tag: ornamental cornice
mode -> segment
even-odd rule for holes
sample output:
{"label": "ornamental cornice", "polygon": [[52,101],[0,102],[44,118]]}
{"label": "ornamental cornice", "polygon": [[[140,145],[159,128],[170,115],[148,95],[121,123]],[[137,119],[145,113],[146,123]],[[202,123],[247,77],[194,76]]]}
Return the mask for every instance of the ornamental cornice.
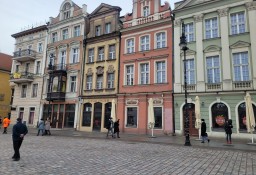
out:
{"label": "ornamental cornice", "polygon": [[225,9],[221,9],[217,10],[219,14],[220,17],[224,17],[228,15],[229,8],[223,8]]}
{"label": "ornamental cornice", "polygon": [[255,1],[253,2],[249,2],[245,4],[246,7],[248,11],[255,10],[256,10],[256,2]]}
{"label": "ornamental cornice", "polygon": [[202,22],[204,15],[202,14],[197,15],[193,16],[196,23],[197,22]]}
{"label": "ornamental cornice", "polygon": [[175,19],[174,24],[175,27],[180,27],[182,20],[180,19]]}

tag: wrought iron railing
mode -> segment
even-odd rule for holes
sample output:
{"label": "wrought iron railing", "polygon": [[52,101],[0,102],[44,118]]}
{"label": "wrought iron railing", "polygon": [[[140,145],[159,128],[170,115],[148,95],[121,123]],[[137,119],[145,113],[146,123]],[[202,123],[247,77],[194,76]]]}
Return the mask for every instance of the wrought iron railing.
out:
{"label": "wrought iron railing", "polygon": [[48,66],[48,70],[57,71],[66,71],[67,69],[67,68],[66,64],[65,64],[61,63],[63,64],[58,64],[54,65],[50,64]]}
{"label": "wrought iron railing", "polygon": [[36,51],[29,49],[24,49],[26,50],[22,50],[14,52],[14,56],[13,57],[15,58],[28,56],[31,57],[36,57]]}
{"label": "wrought iron railing", "polygon": [[29,79],[33,80],[34,78],[34,74],[33,73],[25,72],[17,72],[12,74],[11,74],[10,78],[11,80],[16,79]]}

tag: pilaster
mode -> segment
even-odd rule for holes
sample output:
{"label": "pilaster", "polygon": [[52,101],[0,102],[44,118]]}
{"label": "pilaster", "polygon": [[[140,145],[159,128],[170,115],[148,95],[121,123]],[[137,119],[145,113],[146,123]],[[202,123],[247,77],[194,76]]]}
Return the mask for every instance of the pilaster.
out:
{"label": "pilaster", "polygon": [[174,51],[175,49],[174,56],[174,88],[174,92],[181,92],[181,79],[182,81],[181,75],[182,77],[181,70],[181,62],[182,62],[180,54],[181,54],[180,48],[178,43],[180,40],[181,23],[181,19],[176,19],[174,22],[174,44]]}

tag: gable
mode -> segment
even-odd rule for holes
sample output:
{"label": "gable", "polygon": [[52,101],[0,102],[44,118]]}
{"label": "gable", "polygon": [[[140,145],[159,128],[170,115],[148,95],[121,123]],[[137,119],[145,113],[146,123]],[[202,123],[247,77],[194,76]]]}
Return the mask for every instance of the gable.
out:
{"label": "gable", "polygon": [[230,46],[231,49],[238,48],[249,47],[251,44],[247,42],[241,41],[239,41],[231,45]]}
{"label": "gable", "polygon": [[207,47],[206,47],[203,52],[205,53],[212,52],[220,51],[221,49],[219,46],[215,45],[211,45]]}
{"label": "gable", "polygon": [[102,4],[96,8],[90,15],[91,16],[97,15],[98,13],[101,14],[107,11],[116,10],[121,11],[121,8],[116,6],[112,6],[104,3],[100,3]]}
{"label": "gable", "polygon": [[205,3],[210,2],[215,0],[184,0],[184,2],[179,5],[179,6],[174,9],[174,10],[178,10],[184,8],[186,8],[200,4],[201,4]]}

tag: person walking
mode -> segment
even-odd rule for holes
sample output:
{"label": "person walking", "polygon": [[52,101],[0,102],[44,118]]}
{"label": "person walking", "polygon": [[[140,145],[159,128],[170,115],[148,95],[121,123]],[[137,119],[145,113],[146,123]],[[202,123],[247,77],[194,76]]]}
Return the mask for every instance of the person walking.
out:
{"label": "person walking", "polygon": [[22,124],[21,119],[22,118],[17,118],[17,122],[13,127],[13,131],[12,135],[13,143],[14,153],[13,158],[12,156],[13,161],[19,161],[20,159],[20,155],[19,150],[21,146],[24,139],[24,137],[28,132],[27,128],[25,124]]}
{"label": "person walking", "polygon": [[232,120],[230,119],[228,119],[225,124],[224,128],[226,133],[226,138],[227,144],[232,144],[231,136],[232,134],[232,127],[233,129]]}
{"label": "person walking", "polygon": [[42,133],[42,137],[44,134],[44,130],[45,128],[43,119],[42,118],[38,125],[38,131],[37,135],[38,137],[41,131]]}
{"label": "person walking", "polygon": [[1,130],[2,121],[2,117],[0,115],[0,128]]}
{"label": "person walking", "polygon": [[207,140],[209,144],[210,139],[209,141],[208,134],[206,132],[206,124],[204,119],[201,119],[201,134],[202,142],[200,143],[203,143]]}
{"label": "person walking", "polygon": [[51,126],[50,125],[51,123],[49,118],[47,118],[47,120],[45,122],[45,135],[51,135],[50,128]]}
{"label": "person walking", "polygon": [[10,122],[9,118],[5,117],[3,121],[3,125],[4,129],[3,134],[7,134],[7,129],[10,124]]}
{"label": "person walking", "polygon": [[107,136],[107,139],[110,131],[113,139],[114,138],[113,127],[113,121],[111,117],[110,117],[106,127],[106,129],[108,129],[106,138]]}
{"label": "person walking", "polygon": [[114,134],[117,133],[117,138],[121,138],[119,136],[119,118],[114,124]]}

